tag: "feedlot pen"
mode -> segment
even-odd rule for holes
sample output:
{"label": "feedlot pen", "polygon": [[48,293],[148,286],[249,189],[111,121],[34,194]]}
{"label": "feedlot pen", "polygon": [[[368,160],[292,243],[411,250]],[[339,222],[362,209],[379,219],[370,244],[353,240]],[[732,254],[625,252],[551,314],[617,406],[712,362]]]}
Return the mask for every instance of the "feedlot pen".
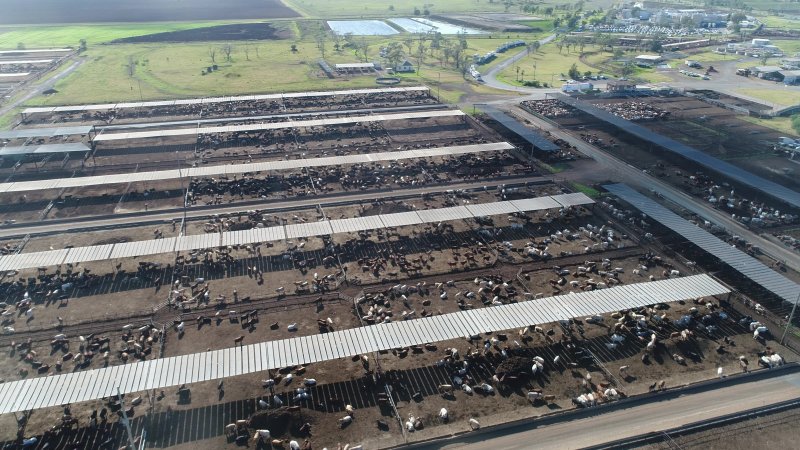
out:
{"label": "feedlot pen", "polygon": [[[619,219],[592,205],[491,215],[275,241],[10,271],[0,282],[0,295],[11,313],[3,317],[15,333],[0,336],[0,376],[7,382],[69,373],[82,374],[105,367],[121,371],[136,362],[214,352],[231,347],[373,327],[382,321],[427,320],[458,311],[481,319],[505,308],[534,305],[550,296],[557,305],[563,295],[652,282],[675,282],[702,269],[683,266],[684,258],[666,254],[630,229],[627,218]],[[147,447],[235,448],[234,441],[252,438],[255,429],[269,429],[273,439],[308,441],[317,447],[364,443],[366,448],[389,446],[469,429],[469,417],[485,426],[585,405],[590,392],[598,403],[715,377],[717,366],[729,373],[740,371],[739,355],[747,356],[750,370],[758,368],[759,355],[773,351],[790,361],[795,358],[768,335],[754,341],[750,325],[757,313],[722,294],[635,309],[646,318],[643,325],[631,317],[618,327],[619,312],[594,317],[589,303],[583,303],[577,320],[546,323],[364,353],[345,358],[189,384],[180,388],[167,386],[125,394],[134,434],[146,431]],[[177,223],[146,227],[133,222],[119,228],[15,238],[2,242],[3,254],[25,253],[280,226],[312,224],[322,219],[366,218],[380,214],[421,212],[564,194],[568,189],[539,177],[535,164],[521,159],[513,148],[477,154],[319,167],[247,174],[2,194],[4,213],[20,222],[182,207],[184,197],[195,206],[241,206],[241,211]],[[316,158],[501,142],[492,131],[469,117],[431,118],[226,135],[184,142],[176,138],[101,144],[86,160],[28,161],[5,173],[8,182],[243,163]],[[38,437],[32,448],[116,448],[125,442],[114,399],[100,399],[33,411],[19,433],[19,438]],[[432,103],[427,94],[386,99],[374,94],[351,95],[348,102],[396,107]],[[37,116],[33,127],[50,123],[140,120],[104,114],[100,116]],[[0,415],[0,440],[15,441],[17,427],[13,415]],[[262,106],[245,103],[214,112],[217,117],[239,117]],[[290,111],[310,109],[315,101],[294,99]],[[311,206],[281,206],[298,198],[315,198]],[[196,117],[197,111],[180,111],[173,117],[161,110],[159,118]],[[333,206],[324,202],[332,195],[345,196]],[[439,419],[440,408],[448,409],[448,421]],[[352,424],[342,420],[351,404]],[[402,195],[411,189],[423,189],[423,194]],[[237,428],[227,436],[226,424]],[[647,351],[653,333],[657,342]],[[468,187],[450,189],[455,182]]]}

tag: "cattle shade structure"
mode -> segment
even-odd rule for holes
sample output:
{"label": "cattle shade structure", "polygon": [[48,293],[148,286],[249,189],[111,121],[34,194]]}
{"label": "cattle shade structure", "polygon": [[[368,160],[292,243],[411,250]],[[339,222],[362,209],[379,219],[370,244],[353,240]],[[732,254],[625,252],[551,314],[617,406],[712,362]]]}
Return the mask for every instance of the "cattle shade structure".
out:
{"label": "cattle shade structure", "polygon": [[[168,170],[67,178],[18,182],[0,183],[0,193],[30,191],[48,189],[56,189],[152,181],[198,177],[207,177],[305,168],[399,160],[507,150],[514,148],[511,144],[504,142],[399,151],[289,160],[272,161],[253,163],[206,166]],[[23,151],[34,147],[7,147],[0,150],[0,155],[6,155],[6,149],[13,149],[11,154],[28,153],[49,153],[45,151]],[[60,146],[75,146],[74,151],[89,151],[85,144],[60,144]],[[57,147],[54,145],[38,147]]]}
{"label": "cattle shade structure", "polygon": [[50,48],[48,49],[30,49],[4,50],[0,50],[0,55],[26,54],[31,53],[68,53],[74,50],[70,48]]}
{"label": "cattle shade structure", "polygon": [[82,247],[0,256],[0,271],[18,270],[72,263],[88,262],[127,257],[137,257],[181,251],[198,250],[230,245],[243,245],[264,242],[327,235],[342,232],[355,232],[390,227],[481,217],[490,214],[504,214],[592,204],[595,202],[582,193],[576,193],[502,202],[377,215],[372,219],[360,218],[325,220],[246,230],[223,232],[130,242],[117,244]]}
{"label": "cattle shade structure", "polygon": [[0,60],[0,65],[17,65],[34,64],[38,64],[49,63],[53,61],[53,59],[39,59],[37,60]]}
{"label": "cattle shade structure", "polygon": [[[339,359],[395,348],[461,338],[481,333],[493,332],[630,309],[660,303],[665,303],[730,293],[728,289],[706,274],[619,286],[594,291],[574,293],[476,310],[458,312],[418,319],[399,321],[309,336],[257,343],[214,351],[157,359],[110,367],[3,383],[0,387],[0,413],[12,413],[104,398],[119,392],[124,394],[212,380],[281,368]],[[303,351],[313,348],[313,352]]]}
{"label": "cattle shade structure", "polygon": [[[66,144],[49,144],[25,146],[10,146],[0,148],[0,156],[26,155],[31,154],[41,155],[46,154],[74,153],[77,152],[87,152],[91,149],[86,145],[82,143],[68,143]],[[3,184],[0,184],[0,192],[3,192]]]}
{"label": "cattle shade structure", "polygon": [[93,138],[94,142],[182,136],[189,136],[209,134],[257,131],[292,128],[343,125],[359,123],[443,117],[465,116],[461,110],[445,110],[443,111],[428,111],[387,114],[378,114],[333,118],[328,118],[296,121],[291,119],[279,122],[221,126],[173,129],[122,133],[99,134]]}
{"label": "cattle shade structure", "polygon": [[733,180],[769,195],[776,199],[787,203],[796,207],[800,207],[800,193],[753,174],[745,170],[676,141],[653,132],[643,127],[587,103],[556,92],[553,97],[565,103],[613,125],[636,137],[652,143]]}
{"label": "cattle shade structure", "polygon": [[791,281],[754,258],[722,241],[710,233],[687,221],[671,211],[624,184],[604,185],[605,189],[638,209],[647,215],[725,263],[767,290],[791,304],[796,303],[800,290],[800,285]]}
{"label": "cattle shade structure", "polygon": [[278,100],[286,98],[329,97],[348,95],[360,95],[428,91],[429,87],[417,86],[411,87],[377,88],[334,91],[319,91],[235,96],[156,101],[81,105],[45,107],[34,107],[23,110],[22,114],[95,111],[115,110],[119,109],[144,108],[201,104],[224,103],[244,101]]}
{"label": "cattle shade structure", "polygon": [[536,148],[542,151],[549,152],[556,152],[560,150],[560,147],[556,145],[533,130],[523,125],[519,121],[503,112],[489,105],[481,105],[481,107],[486,114],[506,128],[518,135],[528,142]]}
{"label": "cattle shade structure", "polygon": [[14,129],[10,130],[0,131],[0,139],[17,139],[24,138],[47,137],[78,135],[87,135],[94,130],[94,126],[72,126],[70,127],[38,128]]}

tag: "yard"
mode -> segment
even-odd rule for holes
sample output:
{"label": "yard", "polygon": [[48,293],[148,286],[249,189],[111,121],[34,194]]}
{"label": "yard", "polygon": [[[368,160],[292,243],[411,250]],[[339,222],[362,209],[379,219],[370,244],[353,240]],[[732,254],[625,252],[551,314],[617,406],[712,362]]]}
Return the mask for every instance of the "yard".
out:
{"label": "yard", "polygon": [[774,129],[790,136],[798,136],[798,132],[793,129],[792,126],[790,117],[776,117],[765,119],[747,116],[741,116],[741,119],[755,124]]}
{"label": "yard", "polygon": [[763,100],[772,104],[787,106],[795,105],[800,103],[800,91],[791,89],[781,84],[776,83],[774,88],[755,88],[739,89],[736,91],[744,95]]}

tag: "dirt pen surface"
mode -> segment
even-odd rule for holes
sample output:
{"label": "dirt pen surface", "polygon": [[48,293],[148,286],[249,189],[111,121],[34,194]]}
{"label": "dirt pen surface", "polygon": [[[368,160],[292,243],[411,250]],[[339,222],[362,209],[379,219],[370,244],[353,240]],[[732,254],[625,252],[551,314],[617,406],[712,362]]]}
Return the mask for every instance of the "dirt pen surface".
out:
{"label": "dirt pen surface", "polygon": [[297,13],[278,0],[232,0],[222,4],[209,0],[197,0],[189,3],[178,0],[142,0],[135,2],[120,0],[83,0],[77,5],[56,0],[9,0],[4,2],[4,12],[0,19],[0,24],[52,24],[75,23],[128,22],[182,21],[275,18],[298,17]]}
{"label": "dirt pen surface", "polygon": [[[607,201],[592,205],[475,218],[75,264],[7,272],[0,281],[4,334],[0,338],[0,379],[10,381],[211,351],[230,347],[473,310],[561,295],[699,273],[703,264],[686,267],[688,257],[641,238],[644,232],[630,228],[629,216],[611,217]],[[760,357],[777,353],[790,362],[797,359],[767,334],[754,340],[752,322],[768,320],[739,295],[683,301],[556,323],[546,323],[325,362],[125,395],[134,433],[146,432],[147,448],[216,450],[240,446],[285,449],[291,439],[319,448],[348,444],[377,449],[468,430],[470,418],[485,426],[582,407],[716,377],[718,368],[731,373],[759,368]],[[192,207],[241,206],[241,212],[210,215],[187,221],[184,234],[195,235],[539,197],[570,192],[568,186],[537,178],[538,162],[521,159],[516,150],[310,168],[281,172],[177,180],[32,192],[4,197],[5,213],[21,222],[180,207],[185,187]],[[497,134],[472,118],[435,118],[247,133],[225,133],[184,141],[167,139],[102,145],[86,158],[39,165],[28,162],[17,168],[13,181],[69,176],[78,169],[96,175],[168,168],[394,151],[501,141]],[[13,415],[0,416],[0,442],[37,436],[36,449],[119,448],[125,437],[114,398],[33,411],[17,433]],[[436,107],[426,92],[407,96],[341,97],[323,102],[299,99],[163,109],[109,112],[27,118],[33,126],[52,122],[117,123],[225,116],[242,123],[255,111],[330,111],[368,107]],[[178,222],[153,225],[130,224],[114,229],[8,239],[0,243],[3,254],[178,237]],[[360,199],[329,205],[276,208],[289,200],[339,193],[363,195]],[[268,443],[252,439],[258,429],[270,429]],[[431,187],[429,194],[402,195],[407,188]],[[471,189],[448,189],[452,182],[470,183]],[[256,204],[272,201],[271,210]]]}

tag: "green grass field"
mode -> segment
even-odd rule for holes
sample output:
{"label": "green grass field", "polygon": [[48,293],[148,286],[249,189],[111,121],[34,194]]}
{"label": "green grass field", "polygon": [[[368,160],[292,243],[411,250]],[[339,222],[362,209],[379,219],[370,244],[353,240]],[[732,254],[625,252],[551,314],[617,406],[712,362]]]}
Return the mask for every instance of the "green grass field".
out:
{"label": "green grass field", "polygon": [[[513,64],[498,74],[497,79],[506,83],[521,86],[521,82],[517,81],[517,72],[516,67],[520,66],[520,72],[524,70],[524,80],[529,81],[536,80],[560,87],[560,78],[568,78],[567,73],[574,62],[581,73],[588,71],[596,72],[596,70],[579,61],[579,56],[577,52],[568,53],[564,47],[560,55],[557,47],[553,44],[549,44],[542,47],[536,52],[524,57],[515,64]],[[534,62],[537,66],[534,71]]]}
{"label": "green grass field", "polygon": [[[56,84],[56,94],[31,100],[28,105],[79,104],[101,102],[162,99],[263,92],[280,92],[377,86],[373,75],[332,79],[322,76],[317,62],[321,55],[315,44],[307,41],[296,42],[298,52],[291,52],[292,40],[235,43],[231,62],[226,61],[220,48],[223,43],[161,44],[131,44],[90,47],[83,57],[87,59],[81,67],[68,77]],[[467,93],[491,94],[498,92],[477,84],[465,83],[464,78],[449,65],[443,65],[437,58],[426,55],[420,74],[408,74],[401,77],[404,83],[409,85],[426,84],[439,87],[443,100],[456,103]],[[332,51],[333,43],[328,41],[325,58],[330,64],[360,62],[353,50]],[[468,39],[469,47],[464,54],[483,53],[504,41],[497,39]],[[379,48],[400,37],[390,38],[368,38],[370,61],[377,60]],[[216,60],[219,70],[204,76],[200,73],[213,63],[208,52],[216,49]],[[130,61],[134,62],[134,75],[129,76],[127,67]],[[410,59],[415,65],[417,60],[415,55]]]}
{"label": "green grass field", "polygon": [[791,118],[787,117],[777,117],[765,119],[747,116],[741,116],[740,118],[746,121],[756,124],[779,131],[789,136],[798,136],[798,133],[791,127]]}
{"label": "green grass field", "polygon": [[800,104],[800,92],[796,89],[791,89],[777,83],[774,88],[750,88],[737,90],[739,93],[777,105],[788,106]]}
{"label": "green grass field", "polygon": [[175,31],[234,23],[231,21],[207,22],[148,23],[81,25],[55,26],[34,26],[21,28],[13,27],[0,27],[0,49],[15,49],[19,43],[23,43],[27,48],[66,46],[77,46],[81,39],[86,39],[89,46],[123,38],[163,32]]}

